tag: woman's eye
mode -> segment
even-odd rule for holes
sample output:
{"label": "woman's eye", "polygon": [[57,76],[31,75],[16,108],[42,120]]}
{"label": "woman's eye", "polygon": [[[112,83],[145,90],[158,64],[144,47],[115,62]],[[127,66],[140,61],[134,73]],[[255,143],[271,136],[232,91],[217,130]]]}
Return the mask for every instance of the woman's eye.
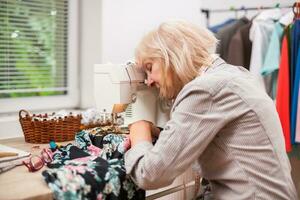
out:
{"label": "woman's eye", "polygon": [[152,64],[151,63],[147,63],[146,66],[146,70],[150,72],[152,71]]}

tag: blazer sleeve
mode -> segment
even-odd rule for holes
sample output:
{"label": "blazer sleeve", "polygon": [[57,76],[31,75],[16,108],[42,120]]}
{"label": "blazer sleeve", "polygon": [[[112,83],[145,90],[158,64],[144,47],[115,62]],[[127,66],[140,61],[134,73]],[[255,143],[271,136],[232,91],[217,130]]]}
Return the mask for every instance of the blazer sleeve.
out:
{"label": "blazer sleeve", "polygon": [[154,189],[166,186],[172,183],[175,178],[186,170],[202,153],[223,126],[224,122],[224,114],[214,106],[212,95],[207,91],[203,90],[198,87],[189,87],[188,89],[181,91],[176,100],[173,107],[170,122],[169,120],[161,132],[157,141],[154,146],[149,142],[143,142],[139,143],[125,153],[125,163],[126,173],[130,174],[135,183],[140,187],[144,189]]}

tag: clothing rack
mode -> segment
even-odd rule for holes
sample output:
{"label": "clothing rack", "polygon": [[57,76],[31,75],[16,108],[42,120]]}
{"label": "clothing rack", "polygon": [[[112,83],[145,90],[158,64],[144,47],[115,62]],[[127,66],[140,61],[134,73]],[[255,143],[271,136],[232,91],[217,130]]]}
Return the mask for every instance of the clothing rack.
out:
{"label": "clothing rack", "polygon": [[205,14],[206,18],[206,24],[208,28],[209,26],[209,21],[211,12],[212,13],[218,13],[231,12],[235,12],[237,16],[237,12],[241,11],[248,12],[246,11],[262,10],[278,8],[295,8],[295,7],[297,3],[296,3],[292,6],[279,6],[279,4],[276,4],[276,6],[267,7],[263,6],[257,7],[245,7],[243,6],[239,8],[236,8],[232,7],[228,9],[201,9],[201,13]]}

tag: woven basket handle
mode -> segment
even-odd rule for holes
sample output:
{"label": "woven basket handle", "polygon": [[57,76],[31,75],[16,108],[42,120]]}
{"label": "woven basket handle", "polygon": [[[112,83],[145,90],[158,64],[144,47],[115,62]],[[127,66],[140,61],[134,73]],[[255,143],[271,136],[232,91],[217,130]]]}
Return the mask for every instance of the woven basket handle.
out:
{"label": "woven basket handle", "polygon": [[19,111],[19,117],[20,119],[25,117],[22,116],[22,112],[23,113],[27,114],[24,116],[28,115],[29,117],[30,113],[29,112],[23,109]]}

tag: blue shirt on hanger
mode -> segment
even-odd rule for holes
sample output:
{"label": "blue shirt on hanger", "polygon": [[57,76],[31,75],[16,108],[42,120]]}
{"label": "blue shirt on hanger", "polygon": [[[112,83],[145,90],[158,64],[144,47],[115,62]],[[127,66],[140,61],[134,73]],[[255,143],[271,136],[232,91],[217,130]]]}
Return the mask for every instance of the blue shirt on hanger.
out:
{"label": "blue shirt on hanger", "polygon": [[295,20],[294,25],[292,31],[292,38],[291,53],[292,51],[291,58],[291,70],[293,70],[292,74],[294,74],[294,77],[291,77],[293,81],[292,80],[293,85],[291,89],[292,89],[291,108],[291,136],[292,144],[296,143],[295,139],[296,129],[297,116],[298,96],[299,92],[300,74],[300,24],[300,20],[299,19]]}
{"label": "blue shirt on hanger", "polygon": [[214,33],[217,33],[220,28],[221,30],[221,28],[230,24],[236,21],[236,19],[235,19],[229,18],[231,19],[228,19],[220,24],[207,28]]}

